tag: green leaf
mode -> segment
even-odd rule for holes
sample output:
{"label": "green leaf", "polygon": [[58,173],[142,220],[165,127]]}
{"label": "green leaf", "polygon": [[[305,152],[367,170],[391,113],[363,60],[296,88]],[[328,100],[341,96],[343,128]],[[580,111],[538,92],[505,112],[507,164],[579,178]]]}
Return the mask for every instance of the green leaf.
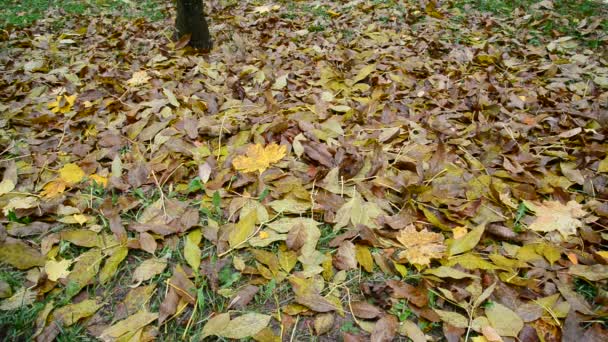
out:
{"label": "green leaf", "polygon": [[449,256],[452,256],[466,252],[473,249],[477,245],[481,238],[485,229],[485,224],[480,224],[464,236],[458,239],[452,241],[448,248],[448,252]]}

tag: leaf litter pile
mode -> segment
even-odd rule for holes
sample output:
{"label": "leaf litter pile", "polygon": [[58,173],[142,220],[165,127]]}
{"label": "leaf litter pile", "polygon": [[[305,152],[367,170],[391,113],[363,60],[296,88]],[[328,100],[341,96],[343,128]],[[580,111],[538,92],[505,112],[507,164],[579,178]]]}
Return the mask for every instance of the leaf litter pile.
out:
{"label": "leaf litter pile", "polygon": [[[601,14],[578,22],[578,37],[533,34],[542,21],[569,22],[551,9],[552,1],[544,1],[529,9],[539,16],[516,9],[509,18],[494,17],[473,9],[387,1],[315,2],[210,2],[208,7],[216,47],[209,55],[199,55],[172,38],[172,19],[154,22],[111,15],[71,18],[62,29],[53,29],[53,16],[25,29],[8,29],[2,32],[0,102],[0,337],[4,339],[134,341],[200,339],[403,341],[599,341],[608,339],[608,142],[608,61]],[[590,49],[583,39],[600,40],[599,48]]]}

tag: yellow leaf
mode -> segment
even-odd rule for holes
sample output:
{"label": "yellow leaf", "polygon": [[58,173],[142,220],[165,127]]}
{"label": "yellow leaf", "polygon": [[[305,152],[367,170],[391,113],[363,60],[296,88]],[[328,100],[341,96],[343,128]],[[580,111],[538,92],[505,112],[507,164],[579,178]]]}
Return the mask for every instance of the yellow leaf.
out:
{"label": "yellow leaf", "polygon": [[249,145],[245,156],[238,156],[234,158],[233,165],[236,170],[244,172],[253,172],[258,171],[261,173],[269,167],[270,165],[279,161],[286,155],[286,147],[282,145],[278,145],[274,143],[264,147],[261,144]]}
{"label": "yellow leaf", "polygon": [[76,304],[70,304],[57,309],[53,312],[51,322],[56,320],[61,321],[63,326],[68,327],[74,324],[83,318],[92,316],[97,310],[104,305],[98,304],[95,300],[89,299],[80,302]]}
{"label": "yellow leaf", "polygon": [[542,204],[525,201],[525,206],[535,212],[536,218],[528,228],[531,230],[543,232],[558,231],[565,237],[572,235],[576,235],[577,231],[583,224],[580,219],[588,214],[582,209],[582,205],[573,200],[564,205],[557,201],[546,201]]}
{"label": "yellow leaf", "polygon": [[99,269],[100,262],[102,259],[101,249],[94,248],[80,255],[77,259],[72,271],[67,277],[68,283],[73,283],[74,285],[70,288],[73,292],[69,294],[75,295],[93,279],[97,273]]}
{"label": "yellow leaf", "polygon": [[10,243],[8,241],[0,242],[0,261],[11,265],[19,269],[25,270],[35,266],[41,266],[45,265],[45,259],[39,251],[18,240]]}
{"label": "yellow leaf", "polygon": [[136,86],[146,84],[150,78],[147,74],[147,72],[143,70],[141,71],[134,72],[131,78],[127,81],[128,85],[132,86]]}
{"label": "yellow leaf", "polygon": [[134,332],[144,327],[152,322],[158,318],[158,313],[152,313],[142,310],[111,326],[107,328],[103,331],[99,337],[103,341],[115,341],[124,335]]}
{"label": "yellow leaf", "polygon": [[164,271],[167,265],[167,261],[163,259],[155,258],[151,258],[141,263],[135,270],[133,274],[133,281],[138,285],[142,282],[150,279]]}
{"label": "yellow leaf", "polygon": [[254,231],[256,226],[257,215],[257,211],[251,211],[248,215],[240,219],[240,220],[234,227],[230,233],[228,239],[229,244],[231,248],[235,248],[244,247],[244,243]]}
{"label": "yellow leaf", "polygon": [[15,184],[9,179],[5,179],[1,182],[0,183],[0,195],[2,195],[12,191],[15,187]]}
{"label": "yellow leaf", "polygon": [[355,256],[357,261],[363,268],[366,271],[371,273],[373,270],[374,264],[373,259],[368,247],[360,244],[356,244],[358,245],[355,245]]}
{"label": "yellow leaf", "polygon": [[601,256],[603,258],[608,261],[608,251],[600,251],[595,254],[597,254]]}
{"label": "yellow leaf", "polygon": [[70,163],[63,166],[59,171],[59,178],[65,182],[68,186],[74,185],[80,182],[85,176],[84,171],[77,165],[73,163]]}
{"label": "yellow leaf", "polygon": [[114,250],[112,255],[108,258],[107,258],[103,267],[100,272],[99,276],[99,280],[101,284],[105,284],[116,272],[121,262],[125,259],[128,254],[128,248],[123,246],[119,246]]}
{"label": "yellow leaf", "polygon": [[600,161],[599,165],[598,166],[598,172],[604,173],[608,173],[608,158],[607,156],[604,160]]}
{"label": "yellow leaf", "polygon": [[67,96],[69,95],[59,95],[61,96],[57,96],[56,101],[52,102],[48,104],[48,108],[54,113],[60,113],[64,114],[69,112],[74,104],[77,96],[75,95]]}
{"label": "yellow leaf", "polygon": [[64,192],[66,188],[66,183],[59,179],[50,182],[45,185],[40,195],[45,198],[52,198]]}
{"label": "yellow leaf", "polygon": [[105,188],[107,186],[108,180],[106,177],[101,176],[97,174],[92,174],[94,175],[90,175],[89,178],[90,180],[95,182],[96,184],[100,185]]}
{"label": "yellow leaf", "polygon": [[199,247],[202,237],[202,233],[200,229],[195,229],[188,234],[185,239],[184,250],[184,255],[186,260],[192,269],[197,273],[199,268],[201,259],[201,251]]}
{"label": "yellow leaf", "polygon": [[30,305],[35,301],[36,297],[36,292],[28,288],[22,287],[10,297],[4,300],[0,304],[0,311],[8,311],[13,310]]}
{"label": "yellow leaf", "polygon": [[454,239],[459,239],[463,237],[467,234],[468,231],[466,227],[462,226],[464,227],[459,227],[455,228],[452,230]]}
{"label": "yellow leaf", "polygon": [[68,270],[72,263],[72,260],[64,259],[65,260],[58,261],[52,260],[48,260],[45,265],[45,271],[49,280],[53,281],[57,281],[58,279],[67,277],[71,272]]}
{"label": "yellow leaf", "polygon": [[444,238],[442,234],[430,232],[425,229],[417,231],[414,225],[410,225],[398,232],[396,238],[406,249],[405,251],[400,253],[398,257],[407,259],[411,264],[426,265],[430,264],[431,259],[437,259],[443,257],[446,247],[443,243]]}
{"label": "yellow leaf", "polygon": [[482,235],[485,230],[485,224],[482,223],[460,238],[452,241],[449,247],[448,254],[452,256],[466,252],[472,249],[477,245],[480,240]]}
{"label": "yellow leaf", "polygon": [[34,207],[38,205],[38,201],[37,198],[29,196],[17,196],[19,197],[14,197],[9,200],[7,204],[4,205],[3,210],[4,215],[8,215],[10,211],[17,209],[29,209]]}
{"label": "yellow leaf", "polygon": [[81,214],[76,214],[72,216],[75,222],[76,222],[81,225],[82,225],[88,221],[88,216]]}

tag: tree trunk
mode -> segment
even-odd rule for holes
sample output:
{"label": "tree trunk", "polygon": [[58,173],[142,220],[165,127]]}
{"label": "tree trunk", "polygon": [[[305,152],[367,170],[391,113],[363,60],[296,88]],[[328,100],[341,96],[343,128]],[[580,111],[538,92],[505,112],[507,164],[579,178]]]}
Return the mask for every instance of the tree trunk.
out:
{"label": "tree trunk", "polygon": [[177,37],[180,38],[185,35],[191,34],[190,42],[189,45],[197,49],[210,50],[213,45],[203,9],[203,0],[177,0],[176,33]]}

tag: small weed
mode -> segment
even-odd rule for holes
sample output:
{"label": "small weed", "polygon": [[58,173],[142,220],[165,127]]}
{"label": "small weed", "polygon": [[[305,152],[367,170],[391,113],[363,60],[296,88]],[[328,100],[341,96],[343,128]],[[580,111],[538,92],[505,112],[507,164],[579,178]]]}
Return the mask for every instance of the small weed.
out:
{"label": "small weed", "polygon": [[29,339],[32,335],[35,327],[34,322],[39,312],[44,308],[45,304],[42,302],[37,302],[29,306],[23,307],[16,310],[8,311],[0,311],[0,340],[5,341],[24,341]]}
{"label": "small weed", "polygon": [[406,320],[413,315],[413,313],[410,309],[406,301],[404,300],[400,300],[391,307],[390,312],[390,313],[394,315],[398,318],[400,322],[402,322]]}
{"label": "small weed", "polygon": [[596,297],[598,293],[597,288],[593,284],[582,278],[574,278],[574,291],[580,294],[590,303],[594,303]]}
{"label": "small weed", "polygon": [[[158,21],[165,17],[163,2],[159,0],[150,0],[140,1],[136,3],[129,3],[122,0],[56,0],[52,1],[46,0],[0,0],[0,27],[13,26],[22,27],[30,25],[36,21],[46,17],[49,10],[61,10],[63,13],[77,15],[95,15],[114,12],[123,14],[128,17],[142,17],[147,18],[152,21]],[[54,28],[60,28],[64,25],[65,21],[60,18],[54,24]]]}
{"label": "small weed", "polygon": [[355,327],[353,321],[345,321],[340,328],[340,331],[349,333],[358,334],[359,332],[359,328]]}

